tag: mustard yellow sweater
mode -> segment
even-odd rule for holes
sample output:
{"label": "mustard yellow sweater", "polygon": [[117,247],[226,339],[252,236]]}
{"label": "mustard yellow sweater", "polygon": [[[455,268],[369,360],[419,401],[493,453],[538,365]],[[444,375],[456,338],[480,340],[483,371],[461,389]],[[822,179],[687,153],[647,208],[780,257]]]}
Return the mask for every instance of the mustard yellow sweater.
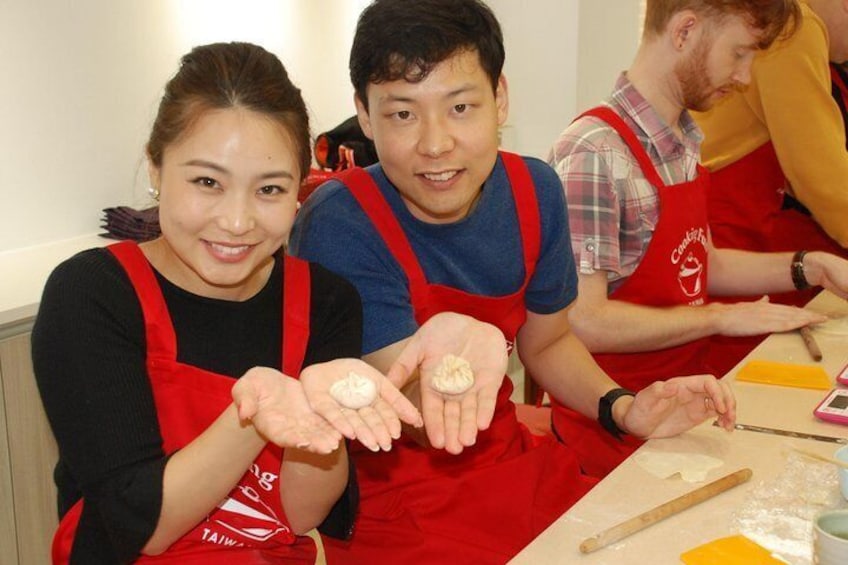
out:
{"label": "mustard yellow sweater", "polygon": [[751,85],[742,92],[736,93],[721,101],[709,112],[692,114],[706,135],[701,154],[704,164],[711,170],[717,170],[736,161],[771,140],[784,173],[796,198],[805,205],[828,234],[844,247],[848,247],[848,158],[844,127],[839,108],[831,96],[831,81],[829,71],[829,37],[824,23],[805,3],[801,3],[803,21],[797,32],[787,40],[777,42],[768,50],[758,54],[753,65]]}

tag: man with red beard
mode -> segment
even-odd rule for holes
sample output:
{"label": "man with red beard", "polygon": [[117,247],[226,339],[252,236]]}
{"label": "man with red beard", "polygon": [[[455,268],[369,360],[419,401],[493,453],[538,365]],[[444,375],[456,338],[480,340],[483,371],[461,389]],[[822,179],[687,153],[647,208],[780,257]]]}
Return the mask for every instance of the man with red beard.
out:
{"label": "man with red beard", "polygon": [[[748,84],[755,52],[769,46],[782,32],[790,34],[799,12],[794,0],[648,0],[643,38],[631,68],[621,75],[609,100],[574,120],[555,143],[548,160],[559,174],[566,195],[573,250],[578,268],[578,298],[568,317],[574,331],[592,353],[599,365],[622,386],[637,391],[656,381],[680,375],[710,372],[724,376],[758,341],[763,334],[786,331],[822,321],[824,316],[794,307],[771,303],[767,300],[712,302],[710,296],[760,296],[812,285],[848,290],[848,262],[823,252],[762,254],[713,247],[707,225],[706,188],[708,173],[699,164],[702,135],[687,110],[705,110],[740,85]],[[607,434],[598,423],[554,402],[554,433],[582,456],[581,465],[587,473],[603,477],[642,442]]]}

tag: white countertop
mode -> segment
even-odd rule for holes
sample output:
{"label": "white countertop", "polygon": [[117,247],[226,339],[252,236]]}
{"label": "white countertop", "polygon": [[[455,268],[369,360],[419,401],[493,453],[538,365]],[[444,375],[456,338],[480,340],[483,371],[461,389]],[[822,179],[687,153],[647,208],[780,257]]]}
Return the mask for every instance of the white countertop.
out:
{"label": "white countertop", "polygon": [[0,322],[0,328],[31,320],[36,314],[45,282],[52,271],[59,263],[80,251],[88,248],[104,246],[114,241],[94,234],[59,241],[10,251],[0,252]]}

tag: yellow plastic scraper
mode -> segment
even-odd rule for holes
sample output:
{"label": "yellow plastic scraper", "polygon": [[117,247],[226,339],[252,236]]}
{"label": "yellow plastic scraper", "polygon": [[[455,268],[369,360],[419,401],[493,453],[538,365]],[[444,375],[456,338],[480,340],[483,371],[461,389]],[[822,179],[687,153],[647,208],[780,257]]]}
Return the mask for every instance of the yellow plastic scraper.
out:
{"label": "yellow plastic scraper", "polygon": [[687,565],[786,565],[786,562],[776,558],[766,549],[743,535],[735,535],[729,537],[721,538],[697,547],[682,554],[680,559]]}
{"label": "yellow plastic scraper", "polygon": [[735,378],[739,381],[823,390],[829,390],[832,386],[831,380],[827,373],[819,366],[794,364],[759,360],[753,360],[744,365],[738,372]]}

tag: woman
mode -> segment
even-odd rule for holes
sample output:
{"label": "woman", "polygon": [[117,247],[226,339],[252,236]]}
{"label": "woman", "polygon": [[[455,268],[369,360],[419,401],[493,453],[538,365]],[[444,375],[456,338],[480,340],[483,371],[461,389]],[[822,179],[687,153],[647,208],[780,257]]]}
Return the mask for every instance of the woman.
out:
{"label": "woman", "polygon": [[[315,563],[315,546],[304,533],[320,524],[323,532],[340,537],[350,535],[357,496],[342,437],[355,438],[372,450],[387,449],[400,433],[400,420],[420,426],[420,415],[380,373],[360,361],[361,304],[354,288],[330,272],[281,253],[296,212],[298,188],[310,165],[308,118],[302,97],[277,58],[254,44],[232,43],[197,47],[183,58],[179,71],[168,83],[147,146],[152,193],[159,199],[162,237],[140,245],[129,242],[83,252],[60,265],[48,280],[33,333],[33,358],[38,385],[61,454],[56,470],[61,521],[53,546],[54,563],[113,563],[154,561],[180,563]],[[381,396],[370,407],[343,410],[328,393],[330,385],[354,371],[376,382]]]}

